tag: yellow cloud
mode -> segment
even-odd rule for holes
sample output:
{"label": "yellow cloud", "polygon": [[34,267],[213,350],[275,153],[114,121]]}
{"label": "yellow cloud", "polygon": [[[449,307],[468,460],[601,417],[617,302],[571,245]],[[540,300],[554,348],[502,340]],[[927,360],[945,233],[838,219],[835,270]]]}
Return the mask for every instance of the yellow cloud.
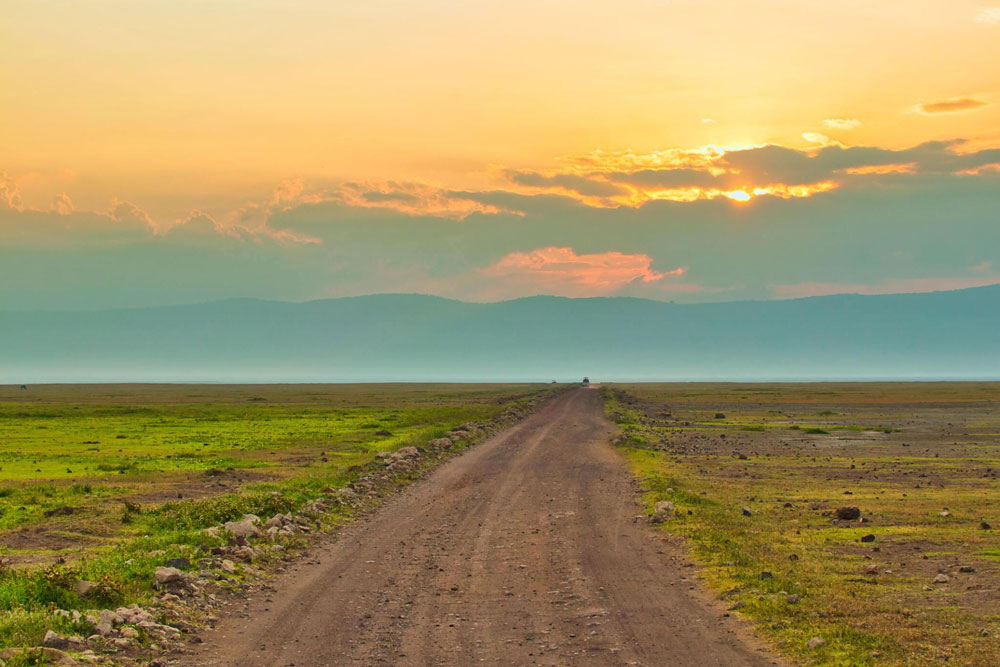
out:
{"label": "yellow cloud", "polygon": [[977,110],[988,105],[987,101],[972,97],[958,97],[932,102],[919,104],[916,108],[919,112],[928,115],[964,112]]}

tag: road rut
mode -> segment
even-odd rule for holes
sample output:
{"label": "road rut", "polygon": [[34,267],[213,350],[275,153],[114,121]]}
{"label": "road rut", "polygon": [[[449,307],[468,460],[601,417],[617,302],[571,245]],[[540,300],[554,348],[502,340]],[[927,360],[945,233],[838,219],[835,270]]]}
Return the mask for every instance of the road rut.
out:
{"label": "road rut", "polygon": [[224,617],[189,664],[257,666],[382,665],[726,665],[774,665],[733,618],[725,618],[693,590],[692,570],[681,567],[678,550],[640,520],[634,482],[609,440],[614,431],[604,417],[599,392],[592,388],[578,388],[555,397],[529,418],[450,461],[391,500],[370,517],[348,528],[332,543],[317,547],[311,558],[275,580],[275,593],[255,595],[244,617]]}

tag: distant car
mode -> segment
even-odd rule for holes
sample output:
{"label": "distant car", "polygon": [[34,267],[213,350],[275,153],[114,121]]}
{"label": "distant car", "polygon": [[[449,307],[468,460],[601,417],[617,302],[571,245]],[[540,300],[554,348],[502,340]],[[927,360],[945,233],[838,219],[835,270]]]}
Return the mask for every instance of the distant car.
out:
{"label": "distant car", "polygon": [[588,377],[584,377],[581,384],[584,386],[589,386],[590,382],[589,378]]}

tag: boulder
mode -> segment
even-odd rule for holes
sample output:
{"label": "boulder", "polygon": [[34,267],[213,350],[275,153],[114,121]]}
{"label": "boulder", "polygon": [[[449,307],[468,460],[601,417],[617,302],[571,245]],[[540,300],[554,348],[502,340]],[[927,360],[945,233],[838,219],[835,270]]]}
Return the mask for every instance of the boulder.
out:
{"label": "boulder", "polygon": [[654,512],[650,519],[654,523],[662,523],[672,518],[675,508],[674,504],[669,501],[660,501],[654,504]]}
{"label": "boulder", "polygon": [[178,582],[183,580],[183,573],[176,568],[170,567],[157,567],[154,573],[154,576],[157,584],[164,585]]}
{"label": "boulder", "polygon": [[234,536],[243,538],[258,537],[262,534],[260,528],[256,525],[259,520],[255,517],[249,519],[249,515],[238,521],[224,523],[224,529]]}
{"label": "boulder", "polygon": [[860,519],[861,512],[859,508],[847,506],[836,509],[836,515],[837,519],[849,521]]}
{"label": "boulder", "polygon": [[48,630],[44,636],[42,645],[45,647],[63,650],[67,649],[69,645],[69,640],[66,638],[59,635],[52,630]]}

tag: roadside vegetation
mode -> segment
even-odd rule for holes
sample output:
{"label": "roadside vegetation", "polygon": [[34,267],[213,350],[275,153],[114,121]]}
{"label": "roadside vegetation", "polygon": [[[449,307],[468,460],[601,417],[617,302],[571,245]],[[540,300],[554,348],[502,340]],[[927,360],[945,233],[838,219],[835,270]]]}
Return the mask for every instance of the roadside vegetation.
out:
{"label": "roadside vegetation", "polygon": [[[484,423],[539,395],[538,385],[361,385],[353,386],[291,385],[287,386],[104,386],[0,387],[0,647],[40,647],[47,631],[84,638],[93,633],[96,610],[142,605],[164,590],[154,579],[155,568],[169,564],[196,577],[203,557],[248,546],[212,528],[253,515],[264,518],[300,512],[314,520],[313,530],[348,522],[362,504],[355,502],[329,503],[316,513],[316,498],[328,498],[380,462],[392,452],[412,451],[466,423]],[[272,539],[273,550],[257,550],[251,564],[237,566],[217,583],[219,590],[238,587],[245,579],[259,577],[267,562],[300,543],[309,525],[285,521],[292,526]],[[393,472],[391,484],[403,484],[432,464],[413,461]],[[7,666],[45,661],[43,652],[7,652]],[[455,440],[456,450],[473,440]],[[134,642],[151,644],[141,635]]]}
{"label": "roadside vegetation", "polygon": [[746,616],[780,651],[807,665],[1000,665],[1000,411],[1000,384],[890,384],[735,385],[624,385],[603,387],[608,416],[622,428],[618,443],[643,486],[651,518],[684,541],[706,584],[717,593],[729,612]]}

